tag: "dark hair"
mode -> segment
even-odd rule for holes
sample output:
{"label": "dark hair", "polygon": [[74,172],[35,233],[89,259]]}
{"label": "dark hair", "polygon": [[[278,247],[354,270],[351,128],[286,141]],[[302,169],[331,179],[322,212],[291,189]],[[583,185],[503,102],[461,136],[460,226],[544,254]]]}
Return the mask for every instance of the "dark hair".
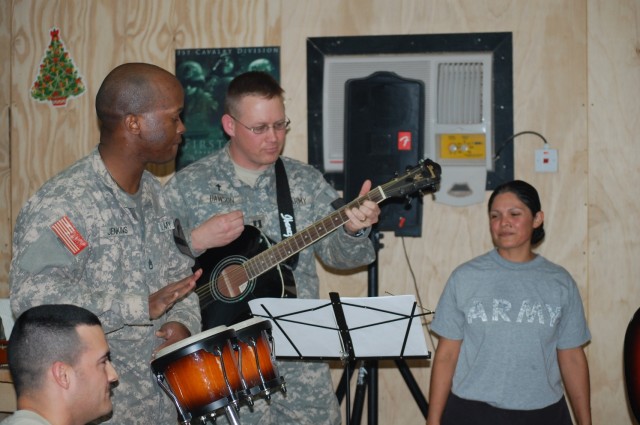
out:
{"label": "dark hair", "polygon": [[250,71],[239,75],[232,80],[228,87],[224,105],[224,112],[231,115],[237,114],[237,106],[242,98],[249,95],[263,97],[270,100],[274,97],[283,97],[284,91],[277,81],[269,74],[261,71]]}
{"label": "dark hair", "polygon": [[22,313],[17,319],[12,330],[8,345],[8,363],[17,396],[25,392],[39,387],[49,366],[56,361],[62,361],[71,365],[75,364],[83,350],[80,338],[76,330],[78,325],[101,326],[101,322],[95,314],[81,307],[65,304],[49,304],[31,308]]}
{"label": "dark hair", "polygon": [[112,130],[115,124],[128,114],[140,114],[152,110],[156,103],[159,94],[152,81],[159,76],[175,78],[173,74],[155,65],[144,63],[125,63],[113,69],[105,78],[100,87],[96,96],[95,105],[97,116],[101,128],[107,131]]}
{"label": "dark hair", "polygon": [[[516,195],[520,201],[524,203],[530,210],[534,216],[541,211],[541,202],[537,191],[533,186],[526,182],[519,180],[515,180],[501,184],[495,188],[488,201],[488,210],[490,213],[495,197],[498,195],[504,193],[512,193]],[[541,223],[541,225],[533,230],[531,238],[531,245],[537,245],[545,238],[544,223]]]}

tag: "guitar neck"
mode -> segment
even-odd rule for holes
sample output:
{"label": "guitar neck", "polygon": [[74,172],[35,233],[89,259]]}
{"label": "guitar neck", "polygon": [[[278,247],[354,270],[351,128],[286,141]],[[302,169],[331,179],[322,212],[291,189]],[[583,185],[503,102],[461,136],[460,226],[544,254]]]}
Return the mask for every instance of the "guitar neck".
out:
{"label": "guitar neck", "polygon": [[311,245],[332,232],[346,223],[349,219],[345,211],[352,208],[360,206],[364,201],[369,200],[379,203],[383,201],[386,197],[381,187],[377,187],[366,194],[356,199],[322,219],[314,223],[301,231],[286,239],[248,260],[243,265],[249,278],[252,279],[269,270],[305,248]]}

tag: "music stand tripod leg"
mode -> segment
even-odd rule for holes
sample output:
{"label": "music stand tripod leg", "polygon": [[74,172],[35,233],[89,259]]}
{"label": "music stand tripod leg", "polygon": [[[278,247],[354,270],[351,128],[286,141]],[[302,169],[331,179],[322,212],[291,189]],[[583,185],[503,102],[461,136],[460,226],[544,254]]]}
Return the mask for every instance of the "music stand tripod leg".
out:
{"label": "music stand tripod leg", "polygon": [[352,378],[355,366],[355,362],[347,361],[345,364],[341,378],[340,378],[338,387],[335,392],[338,401],[340,405],[345,397],[345,392],[348,392],[349,387],[349,383]]}
{"label": "music stand tripod leg", "polygon": [[[367,380],[368,384],[368,425],[378,425],[378,362],[374,360],[368,362],[367,368],[368,374]],[[375,259],[368,267],[368,297],[378,297],[378,284],[379,276],[378,272],[379,256],[379,252],[383,245],[380,240],[383,236],[376,225],[374,225],[369,236],[373,244],[375,255]]]}
{"label": "music stand tripod leg", "polygon": [[397,367],[405,381],[406,384],[415,400],[423,415],[425,419],[427,419],[429,406],[427,401],[419,387],[414,377],[406,363],[405,359],[396,359],[395,362]]}
{"label": "music stand tripod leg", "polygon": [[[367,368],[369,373],[368,380],[369,389],[368,394],[368,425],[377,425],[378,421],[378,361],[372,360]],[[376,255],[376,259],[368,267],[368,297],[378,297],[378,258],[379,252],[383,245],[380,240],[383,236],[375,225],[369,236],[372,241]],[[426,420],[428,413],[428,404],[423,394],[405,362],[403,359],[397,359],[395,363]]]}
{"label": "music stand tripod leg", "polygon": [[364,400],[366,392],[368,381],[367,370],[363,361],[359,368],[359,369],[356,387],[356,391],[354,397],[354,401],[352,411],[351,422],[358,425],[361,423],[362,413],[364,405]]}
{"label": "music stand tripod leg", "polygon": [[336,395],[338,399],[339,404],[341,404],[346,392],[345,411],[346,425],[359,425],[361,422],[365,396],[368,383],[368,372],[364,361],[360,361],[361,365],[358,369],[358,374],[355,393],[354,397],[353,406],[351,406],[350,393],[350,383],[357,363],[353,361],[345,362],[345,366]]}

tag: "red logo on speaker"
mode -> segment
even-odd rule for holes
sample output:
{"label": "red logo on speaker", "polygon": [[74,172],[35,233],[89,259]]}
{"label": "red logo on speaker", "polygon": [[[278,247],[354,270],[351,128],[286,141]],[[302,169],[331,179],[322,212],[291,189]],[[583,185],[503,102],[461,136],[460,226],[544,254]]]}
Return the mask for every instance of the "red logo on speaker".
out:
{"label": "red logo on speaker", "polygon": [[410,151],[412,148],[412,133],[407,131],[402,131],[398,132],[398,140],[397,142],[398,150],[403,151]]}

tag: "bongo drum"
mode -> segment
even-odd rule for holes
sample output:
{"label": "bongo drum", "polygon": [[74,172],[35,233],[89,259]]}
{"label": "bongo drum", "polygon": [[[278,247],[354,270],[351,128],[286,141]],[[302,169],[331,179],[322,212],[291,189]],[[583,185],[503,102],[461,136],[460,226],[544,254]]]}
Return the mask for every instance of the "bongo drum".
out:
{"label": "bongo drum", "polygon": [[272,326],[268,319],[252,318],[233,325],[239,350],[238,355],[240,356],[238,364],[241,369],[241,375],[245,382],[248,397],[262,395],[269,399],[272,391],[279,389],[286,393],[285,381],[279,374],[275,360],[274,343],[271,332]]}
{"label": "bongo drum", "polygon": [[[228,415],[235,416],[235,411],[231,406],[238,408],[239,398],[243,397],[244,392],[237,364],[237,347],[234,342],[236,332],[225,326],[220,326],[187,338],[160,350],[150,365],[159,385],[174,402],[183,423],[190,424],[191,417],[198,417],[204,423],[208,415],[215,419],[217,410],[224,409]],[[230,422],[234,423],[230,417]]]}

